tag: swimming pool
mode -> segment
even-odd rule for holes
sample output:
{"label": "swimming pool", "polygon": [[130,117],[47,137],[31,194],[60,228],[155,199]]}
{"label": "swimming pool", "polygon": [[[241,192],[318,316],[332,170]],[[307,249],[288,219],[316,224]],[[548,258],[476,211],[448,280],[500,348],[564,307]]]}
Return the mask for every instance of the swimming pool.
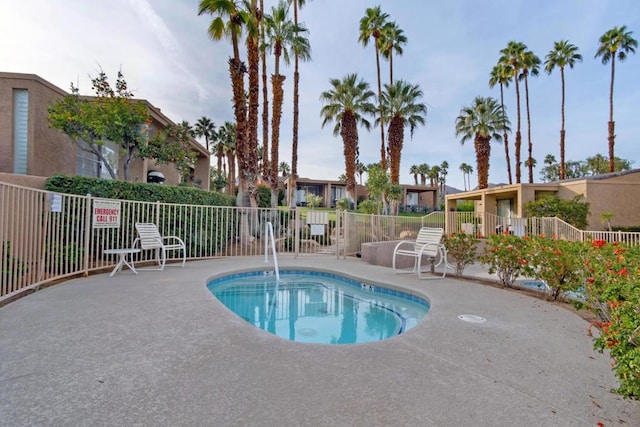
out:
{"label": "swimming pool", "polygon": [[214,279],[206,285],[216,298],[237,315],[256,327],[283,338],[298,342],[322,344],[351,344],[378,341],[398,335],[415,326],[429,310],[429,301],[407,293],[352,279],[332,273],[308,270],[281,270],[279,283],[271,272],[259,271],[238,273]]}

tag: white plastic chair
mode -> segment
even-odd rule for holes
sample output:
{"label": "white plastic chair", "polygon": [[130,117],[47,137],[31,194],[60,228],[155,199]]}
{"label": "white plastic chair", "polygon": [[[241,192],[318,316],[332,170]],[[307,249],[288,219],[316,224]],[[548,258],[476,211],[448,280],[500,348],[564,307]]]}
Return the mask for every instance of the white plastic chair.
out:
{"label": "white plastic chair", "polygon": [[133,242],[132,248],[139,244],[141,250],[155,250],[155,258],[160,268],[151,268],[149,269],[162,271],[165,266],[167,258],[167,252],[172,251],[182,251],[182,262],[181,267],[184,267],[186,260],[186,248],[183,240],[176,236],[161,236],[156,225],[152,223],[136,223],[135,227],[139,236]]}
{"label": "white plastic chair", "polygon": [[[441,228],[422,227],[419,232],[415,241],[404,240],[398,243],[394,249],[392,265],[395,273],[412,273],[417,271],[419,279],[426,278],[438,278],[440,277],[426,276],[422,276],[422,258],[425,257],[433,262],[437,261],[434,268],[442,264],[444,269],[441,278],[446,277],[446,270],[448,266],[446,248],[441,242],[445,230]],[[399,256],[410,257],[414,258],[414,265],[413,270],[399,269],[396,266],[396,258]]]}

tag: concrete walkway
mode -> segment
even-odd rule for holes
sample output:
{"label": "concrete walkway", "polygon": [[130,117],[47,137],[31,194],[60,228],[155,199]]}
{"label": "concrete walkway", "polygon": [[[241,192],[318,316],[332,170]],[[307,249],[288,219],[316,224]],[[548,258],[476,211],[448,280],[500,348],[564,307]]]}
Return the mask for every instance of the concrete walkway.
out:
{"label": "concrete walkway", "polygon": [[[390,268],[371,266],[357,259],[339,260],[330,257],[280,258],[282,267],[309,267],[336,272],[420,293],[431,301],[431,310],[418,326],[395,338],[376,343],[356,345],[313,345],[291,342],[259,330],[229,312],[205,287],[209,277],[240,269],[266,267],[262,258],[242,258],[189,262],[185,268],[168,268],[163,272],[142,270],[137,276],[127,269],[111,278],[106,273],[69,281],[43,290],[0,308],[0,426],[551,426],[640,425],[640,402],[625,400],[608,391],[617,385],[607,356],[593,351],[586,321],[566,309],[520,293],[457,279],[418,280],[415,275],[396,275]],[[475,314],[488,320],[477,325],[459,320],[459,314]],[[467,272],[485,279],[489,275],[475,266]]]}

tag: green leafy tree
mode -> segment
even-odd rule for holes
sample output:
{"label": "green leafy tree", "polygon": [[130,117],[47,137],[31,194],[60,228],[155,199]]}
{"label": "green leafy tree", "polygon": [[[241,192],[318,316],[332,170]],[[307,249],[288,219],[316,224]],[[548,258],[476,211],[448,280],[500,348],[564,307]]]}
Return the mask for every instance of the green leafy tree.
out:
{"label": "green leafy tree", "polygon": [[81,150],[94,154],[106,168],[111,178],[117,179],[117,175],[111,163],[105,157],[103,147],[108,142],[116,143],[124,152],[123,167],[124,180],[129,180],[129,167],[134,158],[145,157],[141,151],[146,147],[148,138],[148,124],[150,120],[145,103],[133,101],[133,93],[129,91],[122,72],[118,72],[115,88],[112,88],[105,73],[101,70],[97,77],[91,78],[92,86],[95,96],[90,98],[80,97],[78,89],[71,85],[71,93],[63,98],[53,103],[48,109],[48,120],[51,127],[59,129],[71,138]]}
{"label": "green leafy tree", "polygon": [[344,147],[346,183],[347,192],[352,199],[355,195],[356,185],[354,177],[358,151],[358,124],[369,130],[371,125],[365,116],[372,114],[375,108],[371,101],[374,95],[365,81],[358,78],[357,74],[350,74],[341,79],[330,79],[331,89],[323,92],[320,97],[324,105],[320,111],[323,118],[322,127],[331,122],[336,122],[333,131],[334,136],[341,135]]}
{"label": "green leafy tree", "polygon": [[560,142],[560,164],[559,179],[565,179],[565,76],[564,72],[566,67],[573,68],[576,63],[582,61],[582,56],[578,52],[578,48],[566,40],[562,40],[554,42],[554,49],[549,52],[545,59],[545,70],[549,75],[556,67],[560,69],[561,83],[561,119]]}
{"label": "green leafy tree", "polygon": [[504,122],[505,118],[500,105],[494,98],[475,97],[472,106],[465,106],[461,109],[460,114],[456,119],[456,135],[462,137],[461,144],[464,144],[468,139],[473,139],[476,156],[478,179],[478,188],[483,189],[488,187],[489,161],[490,157],[490,142],[492,138],[498,140],[502,139],[500,133],[505,127],[508,128],[508,122]]}
{"label": "green leafy tree", "polygon": [[389,177],[385,170],[378,164],[370,165],[368,172],[368,178],[365,185],[368,191],[370,199],[374,201],[376,208],[376,214],[381,214],[380,209],[383,203],[384,194],[388,189],[390,185]]}
{"label": "green leafy tree", "polygon": [[570,200],[563,199],[549,195],[533,201],[527,202],[525,208],[528,217],[557,217],[577,228],[584,230],[588,224],[587,219],[589,211],[589,203],[582,201],[582,196],[577,196]]}
{"label": "green leafy tree", "polygon": [[626,26],[617,26],[602,35],[599,40],[599,45],[595,57],[600,57],[603,64],[611,63],[611,74],[609,100],[608,144],[609,154],[609,172],[614,172],[615,168],[614,159],[615,129],[615,124],[613,118],[613,96],[614,88],[615,66],[616,57],[621,62],[625,61],[629,53],[634,53],[638,43],[632,36],[632,31],[628,31]]}
{"label": "green leafy tree", "polygon": [[151,158],[160,164],[167,164],[172,163],[178,171],[185,182],[188,177],[192,166],[198,157],[195,152],[189,150],[189,143],[192,137],[192,132],[188,124],[184,122],[178,125],[171,125],[161,132],[157,133],[141,151],[144,157]]}

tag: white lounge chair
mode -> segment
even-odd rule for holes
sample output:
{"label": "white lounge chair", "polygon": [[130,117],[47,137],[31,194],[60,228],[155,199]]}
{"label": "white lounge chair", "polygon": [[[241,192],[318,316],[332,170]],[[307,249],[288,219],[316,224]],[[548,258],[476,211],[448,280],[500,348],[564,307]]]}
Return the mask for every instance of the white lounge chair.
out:
{"label": "white lounge chair", "polygon": [[[441,278],[445,277],[448,264],[447,259],[446,249],[441,242],[444,232],[443,228],[422,227],[419,232],[415,241],[404,240],[398,243],[394,249],[392,265],[395,272],[400,273],[412,273],[418,271],[418,278],[438,278],[440,277],[426,276],[422,276],[422,258],[424,257],[433,262],[437,262],[434,267],[443,264],[443,272]],[[410,257],[414,258],[414,263],[413,270],[402,269],[396,268],[396,260],[398,256],[405,257]]]}
{"label": "white lounge chair", "polygon": [[135,227],[139,236],[133,242],[132,248],[136,248],[139,243],[141,250],[155,250],[155,257],[159,267],[150,269],[162,271],[165,267],[168,251],[182,251],[182,262],[181,267],[184,267],[186,260],[186,248],[183,240],[176,236],[161,236],[156,225],[152,223],[136,223]]}

